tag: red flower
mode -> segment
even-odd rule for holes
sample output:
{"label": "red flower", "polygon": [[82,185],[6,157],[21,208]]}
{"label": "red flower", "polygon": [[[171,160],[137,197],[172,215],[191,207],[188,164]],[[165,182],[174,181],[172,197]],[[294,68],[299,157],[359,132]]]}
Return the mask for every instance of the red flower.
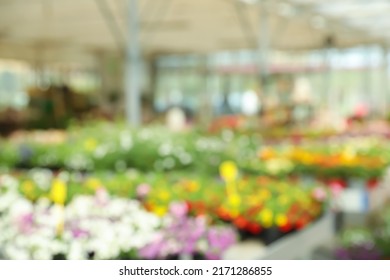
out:
{"label": "red flower", "polygon": [[261,226],[256,223],[251,222],[250,224],[249,222],[246,228],[246,230],[252,234],[259,234],[262,230]]}
{"label": "red flower", "polygon": [[217,216],[219,216],[222,220],[226,221],[230,221],[231,219],[230,213],[228,211],[221,207],[219,207],[216,211]]}
{"label": "red flower", "polygon": [[379,183],[379,180],[377,178],[373,178],[369,180],[368,179],[367,185],[368,189],[373,189],[377,187]]}
{"label": "red flower", "polygon": [[345,180],[339,179],[333,179],[329,181],[328,184],[329,186],[333,186],[338,185],[342,187],[342,188],[346,188],[347,186],[347,182]]}
{"label": "red flower", "polygon": [[246,215],[249,217],[256,215],[263,207],[262,205],[258,205],[260,206],[255,206],[250,208],[250,209],[247,210]]}
{"label": "red flower", "polygon": [[185,202],[187,207],[187,208],[189,212],[191,212],[193,208],[192,206],[192,202],[191,201],[187,201]]}
{"label": "red flower", "polygon": [[284,233],[290,232],[293,228],[293,225],[289,222],[288,222],[284,225],[279,227],[280,231]]}
{"label": "red flower", "polygon": [[249,223],[245,218],[241,217],[237,217],[234,221],[234,223],[237,227],[237,228],[241,229],[245,229],[247,228]]}
{"label": "red flower", "polygon": [[307,224],[307,220],[302,218],[301,218],[297,220],[296,223],[296,228],[299,229],[303,229]]}

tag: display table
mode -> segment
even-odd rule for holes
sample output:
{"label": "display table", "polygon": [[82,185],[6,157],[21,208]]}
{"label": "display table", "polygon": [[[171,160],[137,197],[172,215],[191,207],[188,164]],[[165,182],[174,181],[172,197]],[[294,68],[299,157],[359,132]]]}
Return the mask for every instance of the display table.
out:
{"label": "display table", "polygon": [[224,254],[224,259],[229,260],[246,260],[250,259],[279,260],[309,259],[313,251],[324,243],[333,239],[335,235],[334,228],[334,213],[328,213],[316,222],[308,226],[303,230],[293,233],[282,238],[268,246],[265,246],[261,243],[257,241],[245,241],[234,246]]}

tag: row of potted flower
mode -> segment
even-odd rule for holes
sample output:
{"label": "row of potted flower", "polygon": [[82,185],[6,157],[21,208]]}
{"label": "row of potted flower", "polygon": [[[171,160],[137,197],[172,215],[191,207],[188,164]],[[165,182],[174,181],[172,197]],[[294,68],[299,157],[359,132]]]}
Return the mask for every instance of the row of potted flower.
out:
{"label": "row of potted flower", "polygon": [[7,259],[157,259],[188,258],[219,259],[228,248],[236,243],[237,237],[235,230],[229,226],[217,224],[212,224],[204,217],[191,217],[187,215],[188,209],[186,203],[172,202],[168,213],[162,217],[145,210],[139,201],[126,198],[112,197],[102,188],[97,189],[94,195],[77,195],[66,205],[62,204],[60,186],[53,186],[57,193],[52,200],[42,197],[33,202],[20,195],[18,188],[18,182],[14,177],[7,175],[1,175],[0,181],[0,257]]}
{"label": "row of potted flower", "polygon": [[319,179],[330,184],[336,181],[344,187],[353,183],[351,182],[364,184],[368,187],[375,187],[379,181],[384,175],[390,162],[390,150],[387,144],[379,140],[367,139],[361,139],[346,141],[333,145],[311,145],[297,146],[289,145],[281,147],[263,147],[258,154],[258,158],[251,161],[244,168],[252,172],[256,172],[262,174],[267,174],[277,177],[299,176],[304,179]]}
{"label": "row of potted flower", "polygon": [[[15,174],[20,192],[31,201],[36,201],[43,197],[56,201],[61,200],[57,197],[62,195],[65,203],[69,203],[79,195],[93,195],[96,190],[103,187],[112,195],[122,197],[136,199],[141,202],[144,208],[162,218],[168,213],[172,202],[177,201],[185,201],[190,215],[196,217],[205,215],[213,222],[220,222],[229,223],[240,231],[243,236],[256,236],[266,240],[263,234],[278,231],[279,235],[271,238],[270,242],[283,235],[302,228],[319,218],[325,210],[328,193],[317,184],[304,186],[292,181],[281,181],[261,176],[248,176],[236,174],[238,170],[234,163],[229,163],[234,166],[228,167],[221,176],[216,178],[207,176],[200,177],[189,174],[162,174],[152,173],[146,174],[133,171],[112,174],[108,173],[85,174],[68,172],[61,172],[56,174],[48,170],[34,170],[27,173]],[[228,176],[234,177],[230,182]]]}
{"label": "row of potted flower", "polygon": [[337,242],[337,247],[334,252],[335,259],[348,260],[371,260],[390,259],[390,205],[386,205],[383,209],[372,214],[365,226],[347,228],[339,235]]}
{"label": "row of potted flower", "polygon": [[262,146],[260,135],[249,135],[235,133],[230,130],[224,130],[219,134],[205,136],[194,131],[182,133],[170,133],[160,127],[150,127],[139,129],[131,129],[122,124],[112,125],[102,123],[89,126],[70,129],[67,133],[54,132],[46,133],[40,138],[26,134],[16,140],[4,141],[0,142],[0,166],[26,168],[42,167],[46,168],[84,171],[113,170],[122,171],[132,167],[147,172],[188,171],[213,175],[217,175],[219,166],[223,161],[233,160],[245,171],[279,178],[294,175],[305,176],[309,175],[326,180],[336,179],[346,181],[350,179],[364,179],[372,185],[381,178],[390,161],[390,148],[386,142],[376,138],[361,138],[326,144],[315,144]]}
{"label": "row of potted flower", "polygon": [[194,131],[179,133],[168,132],[164,127],[148,127],[133,129],[123,124],[111,124],[99,123],[88,126],[71,128],[65,133],[56,131],[50,132],[41,132],[43,137],[37,137],[37,133],[26,133],[19,137],[0,141],[0,166],[12,168],[32,168],[36,167],[84,171],[109,170],[116,170],[121,171],[131,167],[144,171],[166,171],[193,170],[197,172],[218,174],[218,165],[225,160],[245,161],[255,155],[260,142],[259,137],[236,134],[229,130],[224,131],[216,135],[204,135]]}

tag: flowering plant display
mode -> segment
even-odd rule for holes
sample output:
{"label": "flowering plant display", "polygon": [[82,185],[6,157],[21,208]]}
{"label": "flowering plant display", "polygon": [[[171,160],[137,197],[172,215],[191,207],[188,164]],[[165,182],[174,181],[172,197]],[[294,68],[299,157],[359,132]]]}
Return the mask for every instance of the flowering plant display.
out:
{"label": "flowering plant display", "polygon": [[259,235],[264,232],[268,232],[271,230],[277,231],[282,235],[303,228],[320,217],[326,210],[326,201],[328,194],[325,189],[320,186],[308,186],[304,188],[291,182],[283,182],[261,177],[255,179],[251,178],[237,182],[239,191],[237,195],[228,196],[224,203],[216,209],[216,213],[222,220],[230,222],[247,235]]}
{"label": "flowering plant display", "polygon": [[335,251],[335,255],[336,259],[347,260],[377,260],[381,258],[381,253],[379,249],[376,245],[372,233],[368,229],[364,228],[356,228],[352,229],[348,229],[344,230],[340,236],[340,243],[339,247]]}
{"label": "flowering plant display", "polygon": [[233,228],[219,225],[207,226],[206,216],[200,216],[194,217],[188,216],[188,207],[186,203],[173,202],[170,206],[168,218],[164,227],[160,230],[156,232],[156,237],[154,242],[150,243],[140,250],[140,254],[143,258],[152,259],[167,259],[174,258],[191,259],[195,258],[216,259],[220,259],[225,251],[237,241],[237,235]]}
{"label": "flowering plant display", "polygon": [[[75,195],[66,204],[68,192],[67,182],[53,176],[49,194],[36,197],[34,202],[21,195],[18,189],[20,184],[15,177],[3,174],[0,178],[0,226],[3,230],[0,234],[0,241],[1,255],[6,258],[15,259],[107,259],[170,258],[184,254],[188,257],[200,256],[209,259],[220,259],[225,250],[237,241],[235,230],[230,227],[218,225],[210,225],[210,220],[205,217],[189,217],[187,203],[172,202],[169,207],[169,211],[160,217],[151,212],[144,209],[140,201],[122,197],[111,197],[103,187],[96,183],[94,195]],[[136,188],[136,193],[140,198],[148,193],[148,185],[142,184]],[[92,184],[89,177],[86,182]],[[164,235],[163,241],[160,235]]]}
{"label": "flowering plant display", "polygon": [[[325,210],[328,193],[318,184],[304,187],[292,181],[281,181],[259,176],[255,177],[242,175],[234,165],[224,165],[223,180],[211,177],[200,177],[189,174],[146,174],[133,171],[129,172],[110,174],[100,173],[85,175],[78,173],[66,173],[62,172],[56,175],[49,171],[41,170],[31,171],[27,174],[18,174],[17,187],[21,193],[32,201],[36,201],[42,198],[50,199],[54,202],[62,201],[66,204],[72,203],[73,199],[81,195],[94,195],[100,188],[105,188],[109,194],[117,197],[137,199],[144,208],[155,215],[162,218],[169,215],[172,203],[176,201],[184,201],[187,206],[187,214],[191,217],[207,216],[212,223],[226,222],[243,232],[253,235],[257,235],[275,228],[284,234],[294,230],[298,230],[320,217]],[[61,198],[64,194],[63,185],[66,185],[66,198]],[[231,179],[229,185],[224,181],[227,177]]]}
{"label": "flowering plant display", "polygon": [[137,129],[130,128],[123,124],[111,124],[99,123],[84,127],[76,127],[69,129],[65,135],[60,140],[47,143],[28,137],[13,143],[12,140],[1,143],[4,148],[0,152],[0,166],[30,168],[48,168],[56,170],[61,169],[79,171],[115,170],[119,172],[131,168],[146,172],[152,171],[161,172],[187,170],[193,170],[204,173],[217,173],[221,162],[228,159],[244,161],[248,158],[253,156],[260,142],[259,137],[235,134],[230,130],[224,130],[216,135],[204,136],[195,131],[180,133],[168,132],[164,127],[148,127]]}
{"label": "flowering plant display", "polygon": [[340,235],[338,239],[338,246],[335,251],[335,257],[338,259],[352,259],[367,260],[390,259],[390,208],[388,204],[383,208],[374,212],[369,216],[365,225],[358,227],[353,227],[345,229]]}
{"label": "flowering plant display", "polygon": [[346,185],[349,179],[361,179],[366,180],[368,186],[376,185],[374,184],[383,177],[385,171],[390,162],[390,150],[385,142],[373,139],[359,139],[326,146],[324,145],[311,145],[293,146],[291,145],[276,147],[267,146],[260,149],[257,160],[248,161],[245,168],[253,172],[255,171],[261,174],[267,174],[275,177],[279,177],[295,175],[309,175],[319,179],[330,180],[338,179],[344,181]]}
{"label": "flowering plant display", "polygon": [[53,204],[47,199],[41,198],[34,203],[18,195],[13,188],[8,187],[10,182],[1,183],[1,190],[8,188],[6,196],[1,196],[0,203],[3,207],[7,204],[7,210],[2,209],[0,223],[2,230],[0,234],[0,245],[3,257],[13,259],[114,259],[124,257],[137,258],[138,250],[153,240],[155,232],[161,223],[161,219],[149,212],[145,211],[137,201],[121,198],[110,198],[104,189],[99,189],[94,196],[76,196],[66,207],[62,207],[58,204]]}

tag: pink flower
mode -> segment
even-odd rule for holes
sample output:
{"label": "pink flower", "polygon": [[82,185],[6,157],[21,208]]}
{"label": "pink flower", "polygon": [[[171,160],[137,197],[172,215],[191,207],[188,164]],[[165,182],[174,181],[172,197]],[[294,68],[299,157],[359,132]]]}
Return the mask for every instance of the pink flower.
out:
{"label": "pink flower", "polygon": [[172,202],[170,206],[170,212],[173,216],[177,218],[181,218],[185,216],[188,212],[188,208],[186,204],[185,203],[177,202]]}
{"label": "pink flower", "polygon": [[72,232],[72,236],[77,239],[78,238],[88,237],[89,236],[89,232],[85,230],[78,228],[74,228],[70,231]]}
{"label": "pink flower", "polygon": [[98,188],[96,191],[95,196],[97,204],[103,206],[107,204],[109,201],[109,195],[105,188]]}
{"label": "pink flower", "polygon": [[33,231],[34,221],[34,217],[32,213],[27,213],[29,214],[25,214],[19,217],[18,222],[17,220],[19,229],[22,233],[27,234],[31,233]]}
{"label": "pink flower", "polygon": [[318,187],[319,188],[314,189],[313,194],[314,198],[319,201],[324,201],[326,199],[327,195],[326,191],[322,188]]}
{"label": "pink flower", "polygon": [[338,196],[341,194],[344,188],[343,188],[342,184],[338,183],[339,182],[334,182],[329,185],[332,192],[333,196],[337,197]]}
{"label": "pink flower", "polygon": [[151,187],[147,184],[140,184],[137,188],[136,193],[137,191],[137,195],[139,198],[143,198],[146,197],[149,193],[151,189]]}

